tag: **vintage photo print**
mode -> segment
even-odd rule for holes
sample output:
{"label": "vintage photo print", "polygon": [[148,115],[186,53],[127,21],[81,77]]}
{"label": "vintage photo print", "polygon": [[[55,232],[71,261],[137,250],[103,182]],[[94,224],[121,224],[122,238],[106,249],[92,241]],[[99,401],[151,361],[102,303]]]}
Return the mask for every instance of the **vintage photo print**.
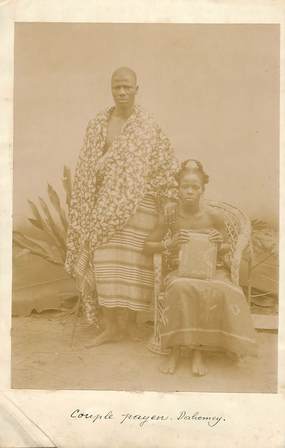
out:
{"label": "vintage photo print", "polygon": [[15,25],[14,62],[13,241],[12,353],[11,377],[13,389],[82,389],[124,391],[255,393],[277,393],[278,314],[279,110],[280,29],[278,24],[216,24],[22,23]]}

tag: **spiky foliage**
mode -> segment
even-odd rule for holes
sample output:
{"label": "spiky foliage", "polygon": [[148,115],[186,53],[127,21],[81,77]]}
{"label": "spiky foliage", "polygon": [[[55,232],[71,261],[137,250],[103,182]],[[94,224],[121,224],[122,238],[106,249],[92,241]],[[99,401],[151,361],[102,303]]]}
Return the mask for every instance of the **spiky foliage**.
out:
{"label": "spiky foliage", "polygon": [[70,169],[64,166],[62,182],[66,198],[66,204],[63,206],[60,201],[59,196],[55,189],[49,183],[47,188],[50,205],[48,204],[39,196],[39,207],[33,201],[28,200],[32,212],[33,218],[29,218],[29,222],[37,229],[37,238],[32,238],[19,231],[13,231],[13,238],[14,244],[24,249],[28,250],[31,254],[39,256],[52,263],[62,265],[64,264],[66,253],[66,239],[68,224],[67,214],[70,206],[72,181]]}
{"label": "spiky foliage", "polygon": [[266,252],[276,254],[277,250],[276,234],[272,228],[264,221],[257,219],[253,219],[251,222],[252,227],[252,231],[251,240],[253,251],[256,255],[262,252]]}

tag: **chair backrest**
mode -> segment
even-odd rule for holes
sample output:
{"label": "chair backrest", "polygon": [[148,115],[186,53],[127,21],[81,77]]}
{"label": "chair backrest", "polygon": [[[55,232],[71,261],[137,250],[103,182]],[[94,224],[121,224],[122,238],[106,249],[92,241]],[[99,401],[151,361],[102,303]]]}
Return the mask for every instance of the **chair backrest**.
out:
{"label": "chair backrest", "polygon": [[239,285],[239,276],[240,266],[243,250],[250,244],[251,230],[251,223],[249,218],[242,210],[227,203],[214,201],[206,201],[207,205],[216,209],[223,213],[225,221],[225,225],[231,247],[228,259],[230,267],[232,284]]}

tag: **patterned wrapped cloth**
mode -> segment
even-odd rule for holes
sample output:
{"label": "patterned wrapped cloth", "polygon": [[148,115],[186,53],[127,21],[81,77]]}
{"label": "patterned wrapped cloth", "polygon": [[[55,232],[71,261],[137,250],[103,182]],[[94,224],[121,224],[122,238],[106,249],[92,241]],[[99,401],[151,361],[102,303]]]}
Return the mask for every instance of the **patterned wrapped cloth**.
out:
{"label": "patterned wrapped cloth", "polygon": [[[200,279],[181,276],[179,272],[179,258],[177,248],[164,254],[167,267],[165,281],[165,294],[163,298],[163,306],[160,311],[162,324],[161,333],[161,340],[162,348],[166,350],[175,346],[186,346],[193,349],[219,351],[234,353],[238,356],[256,356],[258,352],[257,346],[256,335],[248,304],[242,289],[232,283],[228,267],[226,254],[218,255],[215,275],[210,279]],[[167,216],[162,219],[167,238],[172,238],[176,232],[182,230],[207,233],[211,228],[199,229],[193,229],[190,223],[185,229],[185,222],[179,216],[179,207],[177,206],[171,209]],[[194,250],[192,254],[194,265],[196,257],[201,257],[201,253],[197,254]],[[225,233],[223,241],[227,242],[227,237]]]}
{"label": "patterned wrapped cloth", "polygon": [[[151,277],[150,262],[142,253],[143,239],[152,229],[155,223],[156,210],[163,201],[176,195],[176,187],[175,174],[178,166],[170,143],[152,117],[136,105],[134,111],[124,125],[119,136],[114,139],[109,149],[105,151],[108,124],[113,108],[109,108],[89,122],[84,143],[81,150],[74,178],[67,243],[66,271],[77,279],[77,285],[89,310],[90,321],[95,311],[89,309],[92,299],[95,307],[97,299],[103,306],[124,306],[138,310],[147,309],[151,296]],[[141,286],[149,291],[140,295]],[[120,288],[109,286],[120,282]],[[137,275],[133,276],[136,269]]]}
{"label": "patterned wrapped cloth", "polygon": [[186,346],[202,350],[224,351],[237,354],[238,356],[257,355],[257,349],[256,336],[246,299],[241,288],[232,284],[228,272],[224,269],[219,268],[213,280],[203,280],[180,277],[176,271],[171,272],[166,279],[166,285],[164,319],[164,323],[161,333],[162,347],[166,349],[177,345]]}

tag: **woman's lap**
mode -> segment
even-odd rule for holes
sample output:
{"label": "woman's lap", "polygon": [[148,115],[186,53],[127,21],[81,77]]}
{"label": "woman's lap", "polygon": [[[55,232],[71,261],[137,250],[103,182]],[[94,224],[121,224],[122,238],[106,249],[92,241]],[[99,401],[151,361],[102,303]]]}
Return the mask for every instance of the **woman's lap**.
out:
{"label": "woman's lap", "polygon": [[228,272],[219,269],[214,280],[206,281],[179,277],[176,272],[170,273],[166,280],[165,307],[165,319],[166,325],[161,329],[163,347],[173,346],[177,344],[195,346],[200,345],[204,348],[226,350],[236,352],[248,352],[253,353],[255,349],[255,335],[247,302],[241,288],[232,285]]}

